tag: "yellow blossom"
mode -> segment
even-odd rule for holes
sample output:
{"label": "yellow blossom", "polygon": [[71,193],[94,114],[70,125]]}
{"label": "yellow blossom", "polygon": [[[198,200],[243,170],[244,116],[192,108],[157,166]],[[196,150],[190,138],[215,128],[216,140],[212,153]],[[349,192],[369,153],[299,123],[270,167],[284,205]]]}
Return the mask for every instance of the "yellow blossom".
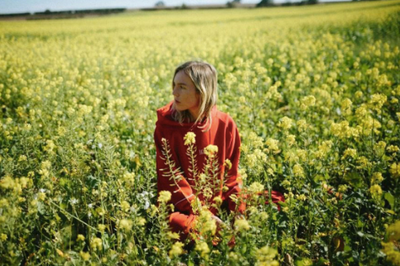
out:
{"label": "yellow blossom", "polygon": [[376,153],[382,155],[384,152],[387,144],[385,143],[387,142],[381,141],[380,141],[374,145],[374,149]]}
{"label": "yellow blossom", "polygon": [[144,226],[146,223],[146,219],[142,217],[138,217],[137,219],[136,217],[136,224],[139,226]]}
{"label": "yellow blossom", "polygon": [[215,235],[217,227],[215,219],[211,218],[213,217],[213,215],[206,207],[202,207],[204,208],[200,209],[200,214],[198,217],[196,225],[196,229],[200,232],[205,233],[210,233],[211,235]]}
{"label": "yellow blossom", "polygon": [[228,171],[229,170],[232,168],[232,164],[230,160],[228,159],[226,159],[224,163],[224,164]]}
{"label": "yellow blossom", "polygon": [[348,148],[344,151],[343,157],[342,155],[342,159],[344,159],[348,157],[350,157],[355,158],[357,154],[357,150],[356,149]]}
{"label": "yellow blossom", "polygon": [[296,142],[296,136],[291,134],[289,134],[286,138],[287,143],[289,147],[295,144]]}
{"label": "yellow blossom", "polygon": [[367,159],[365,156],[361,156],[357,158],[357,162],[359,166],[357,166],[357,169],[365,169],[371,166],[372,165],[370,161],[369,163],[368,157]]}
{"label": "yellow blossom", "polygon": [[13,188],[15,185],[14,179],[9,175],[5,175],[1,180],[0,178],[0,185],[2,188],[9,189]]}
{"label": "yellow blossom", "polygon": [[386,260],[387,260],[393,263],[393,265],[400,265],[400,252],[397,245],[400,240],[400,222],[398,219],[397,221],[386,228],[387,240],[389,242],[382,242],[382,252],[386,254]]}
{"label": "yellow blossom", "polygon": [[106,228],[107,227],[103,224],[98,224],[98,226],[97,226],[100,232],[103,233],[104,233],[104,232]]}
{"label": "yellow blossom", "polygon": [[255,256],[257,259],[256,265],[259,266],[278,266],[279,264],[280,263],[276,260],[274,260],[278,253],[277,250],[274,249],[269,247],[270,246],[265,246],[257,250],[256,251],[256,256]]}
{"label": "yellow blossom", "polygon": [[352,102],[349,98],[345,98],[341,103],[341,107],[343,114],[348,115],[350,115],[352,113],[351,110],[352,106]]}
{"label": "yellow blossom", "polygon": [[119,229],[123,230],[124,231],[130,231],[132,228],[133,224],[132,220],[126,219],[121,219],[119,222]]}
{"label": "yellow blossom", "polygon": [[130,207],[130,204],[126,201],[125,200],[121,202],[121,206],[120,204],[122,210],[126,212],[128,212]]}
{"label": "yellow blossom", "polygon": [[44,150],[48,152],[48,153],[52,153],[56,146],[53,141],[54,140],[47,140],[46,143],[46,147],[45,145]]}
{"label": "yellow blossom", "polygon": [[400,239],[400,220],[399,220],[394,223],[388,226],[386,230],[386,231],[388,235],[388,239],[391,241],[399,241]]}
{"label": "yellow blossom", "polygon": [[183,248],[182,248],[184,244],[183,243],[178,241],[179,242],[175,242],[172,247],[170,251],[169,252],[169,256],[172,258],[176,257],[182,254],[183,252]]}
{"label": "yellow blossom", "polygon": [[249,193],[253,195],[254,194],[259,193],[264,191],[264,186],[261,184],[257,182],[253,182],[249,187],[248,189]]}
{"label": "yellow blossom", "polygon": [[37,196],[38,200],[43,201],[45,200],[46,196],[46,194],[42,192],[39,192],[38,194],[38,198]]}
{"label": "yellow blossom", "polygon": [[296,122],[297,126],[299,132],[304,132],[308,127],[308,125],[306,121],[307,120],[301,119]]}
{"label": "yellow blossom", "polygon": [[123,174],[123,178],[124,182],[125,182],[131,185],[134,185],[135,177],[135,173],[133,172],[126,172]]}
{"label": "yellow blossom", "polygon": [[394,145],[389,145],[386,150],[391,153],[395,153],[399,151],[400,150],[398,146]]}
{"label": "yellow blossom", "polygon": [[27,161],[27,157],[24,155],[20,155],[22,156],[19,156],[18,162],[22,162]]}
{"label": "yellow blossom", "polygon": [[377,112],[378,114],[382,112],[381,111],[382,107],[387,100],[387,96],[382,94],[376,93],[378,94],[373,94],[371,97],[370,104],[371,108]]}
{"label": "yellow blossom", "polygon": [[272,138],[268,138],[266,141],[266,143],[268,146],[268,148],[274,151],[278,151],[279,149],[279,145],[278,147],[279,141],[277,140]]}
{"label": "yellow blossom", "polygon": [[100,250],[102,250],[103,246],[102,241],[100,238],[96,237],[92,239],[90,243],[90,247],[95,251]]}
{"label": "yellow blossom", "polygon": [[88,261],[90,258],[90,254],[87,252],[80,251],[80,255],[81,257],[84,261]]}
{"label": "yellow blossom", "polygon": [[386,256],[386,260],[387,260],[393,263],[393,265],[400,265],[400,253],[398,249],[394,243],[392,242],[382,242],[382,251]]}
{"label": "yellow blossom", "polygon": [[376,172],[374,173],[373,174],[371,179],[371,183],[374,184],[378,184],[382,182],[383,181],[383,177],[381,173],[380,172]]}
{"label": "yellow blossom", "polygon": [[299,164],[295,164],[293,167],[293,172],[294,176],[299,177],[304,177],[304,172],[303,167]]}
{"label": "yellow blossom", "polygon": [[292,119],[291,119],[286,116],[282,118],[281,118],[278,124],[278,126],[284,130],[287,130],[291,128],[292,124]]}
{"label": "yellow blossom", "polygon": [[297,199],[303,201],[304,201],[308,198],[303,194],[299,194],[301,195],[297,195]]}
{"label": "yellow blossom", "polygon": [[305,96],[301,101],[301,108],[304,109],[308,109],[306,108],[310,107],[314,106],[316,102],[316,98],[312,95],[308,95],[310,96]]}
{"label": "yellow blossom", "polygon": [[180,235],[178,233],[169,231],[168,233],[167,231],[167,235],[169,239],[173,239],[176,240],[180,239]]}
{"label": "yellow blossom", "polygon": [[208,254],[210,251],[210,250],[206,242],[200,241],[202,242],[197,242],[196,245],[195,250],[200,252],[201,257],[206,259],[208,258]]}
{"label": "yellow blossom", "polygon": [[195,140],[196,142],[195,137],[196,137],[195,133],[191,132],[188,132],[184,137],[184,145],[187,146],[193,144],[195,144]]}
{"label": "yellow blossom", "polygon": [[219,196],[215,197],[214,196],[214,201],[217,206],[220,206],[222,203],[222,198]]}
{"label": "yellow blossom", "polygon": [[205,149],[204,147],[204,151],[205,155],[211,158],[213,158],[218,152],[218,146],[210,144],[211,145],[208,145]]}
{"label": "yellow blossom", "polygon": [[171,197],[171,192],[167,191],[162,191],[159,193],[158,202],[163,203],[168,203],[166,202],[170,201]]}
{"label": "yellow blossom", "polygon": [[394,178],[396,178],[400,177],[400,163],[398,163],[394,162],[390,167],[389,171]]}
{"label": "yellow blossom", "polygon": [[373,198],[378,199],[379,199],[383,192],[382,191],[382,187],[381,189],[380,185],[376,184],[370,187],[369,191],[371,194]]}
{"label": "yellow blossom", "polygon": [[239,232],[246,231],[250,229],[250,225],[246,219],[236,219],[234,224],[235,230]]}

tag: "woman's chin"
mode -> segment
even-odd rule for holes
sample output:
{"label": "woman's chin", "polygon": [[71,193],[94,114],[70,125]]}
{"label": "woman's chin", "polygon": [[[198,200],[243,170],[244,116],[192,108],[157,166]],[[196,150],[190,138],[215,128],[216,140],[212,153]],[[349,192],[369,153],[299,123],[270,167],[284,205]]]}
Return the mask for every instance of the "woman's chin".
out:
{"label": "woman's chin", "polygon": [[180,108],[179,105],[177,105],[174,101],[173,106],[173,108],[176,110],[181,112],[185,110],[184,108]]}

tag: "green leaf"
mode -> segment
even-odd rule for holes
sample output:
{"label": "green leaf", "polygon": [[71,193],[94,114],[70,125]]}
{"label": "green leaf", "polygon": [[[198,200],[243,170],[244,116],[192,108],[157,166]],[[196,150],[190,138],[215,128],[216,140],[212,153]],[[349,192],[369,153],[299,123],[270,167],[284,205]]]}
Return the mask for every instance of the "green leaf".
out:
{"label": "green leaf", "polygon": [[390,214],[395,215],[396,213],[392,210],[385,210],[385,212]]}
{"label": "green leaf", "polygon": [[344,180],[346,180],[352,187],[357,188],[361,188],[363,184],[363,182],[362,178],[359,173],[355,172],[349,172],[344,175]]}
{"label": "green leaf", "polygon": [[387,191],[384,195],[384,197],[388,202],[390,205],[392,211],[394,207],[394,202],[395,200],[393,195],[388,192]]}

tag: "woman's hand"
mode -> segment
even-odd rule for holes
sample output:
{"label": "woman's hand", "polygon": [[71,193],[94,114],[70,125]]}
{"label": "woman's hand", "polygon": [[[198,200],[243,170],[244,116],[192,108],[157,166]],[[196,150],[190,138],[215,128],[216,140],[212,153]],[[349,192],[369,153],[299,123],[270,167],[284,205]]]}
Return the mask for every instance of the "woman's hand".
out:
{"label": "woman's hand", "polygon": [[217,225],[220,226],[224,224],[222,220],[218,217],[214,215],[212,215],[212,219],[216,221]]}

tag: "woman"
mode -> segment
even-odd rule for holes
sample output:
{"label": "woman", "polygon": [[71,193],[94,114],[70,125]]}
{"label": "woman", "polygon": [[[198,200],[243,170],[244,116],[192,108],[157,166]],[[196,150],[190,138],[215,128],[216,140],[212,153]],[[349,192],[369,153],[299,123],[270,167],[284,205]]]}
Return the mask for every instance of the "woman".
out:
{"label": "woman", "polygon": [[[238,195],[241,189],[241,182],[238,172],[240,139],[236,125],[230,116],[216,109],[217,93],[217,73],[214,67],[206,62],[190,61],[180,65],[175,71],[172,84],[174,100],[157,111],[158,118],[154,135],[157,153],[158,192],[165,190],[170,191],[172,195],[171,200],[175,210],[170,216],[170,224],[174,232],[180,232],[185,239],[195,223],[197,216],[192,206],[192,201],[197,198],[203,202],[210,196],[204,196],[204,192],[196,185],[196,181],[207,163],[207,147],[213,145],[219,169],[218,179],[217,185],[213,191],[212,199],[218,199],[231,211],[244,212],[244,204],[237,205],[232,199],[231,195]],[[195,159],[197,164],[197,168],[193,166],[190,156],[187,156],[188,144],[184,139],[190,131],[190,136],[195,136],[192,141]],[[219,222],[216,208],[210,208],[214,219]],[[226,162],[229,166],[225,167]]]}

